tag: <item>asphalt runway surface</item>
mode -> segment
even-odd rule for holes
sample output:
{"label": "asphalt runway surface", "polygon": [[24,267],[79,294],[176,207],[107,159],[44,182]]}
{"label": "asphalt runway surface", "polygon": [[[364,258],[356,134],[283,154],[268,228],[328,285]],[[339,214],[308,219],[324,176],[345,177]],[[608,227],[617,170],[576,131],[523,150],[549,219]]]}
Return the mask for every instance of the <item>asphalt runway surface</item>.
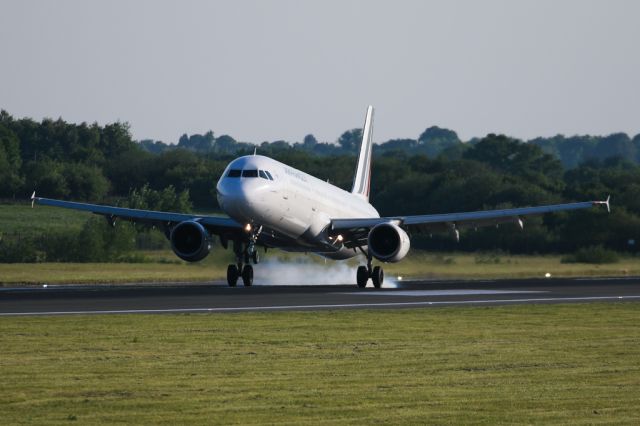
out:
{"label": "asphalt runway surface", "polygon": [[445,281],[401,281],[393,288],[374,289],[370,286],[360,290],[354,285],[335,286],[261,286],[229,288],[223,283],[128,284],[124,285],[54,285],[35,287],[0,288],[0,316],[156,313],[204,313],[262,311],[346,309],[371,309],[428,308],[446,306],[478,306],[540,303],[640,302],[640,277],[618,278],[529,279],[525,280]]}

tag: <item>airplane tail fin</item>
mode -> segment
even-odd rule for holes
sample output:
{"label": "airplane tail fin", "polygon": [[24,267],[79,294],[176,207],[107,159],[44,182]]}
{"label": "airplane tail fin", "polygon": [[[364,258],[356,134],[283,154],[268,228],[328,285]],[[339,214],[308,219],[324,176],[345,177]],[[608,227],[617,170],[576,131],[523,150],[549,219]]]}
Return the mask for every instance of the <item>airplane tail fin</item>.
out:
{"label": "airplane tail fin", "polygon": [[374,108],[370,105],[367,110],[358,159],[356,171],[353,182],[353,186],[351,192],[360,196],[368,202],[370,190],[371,167],[372,159],[372,143],[373,121]]}

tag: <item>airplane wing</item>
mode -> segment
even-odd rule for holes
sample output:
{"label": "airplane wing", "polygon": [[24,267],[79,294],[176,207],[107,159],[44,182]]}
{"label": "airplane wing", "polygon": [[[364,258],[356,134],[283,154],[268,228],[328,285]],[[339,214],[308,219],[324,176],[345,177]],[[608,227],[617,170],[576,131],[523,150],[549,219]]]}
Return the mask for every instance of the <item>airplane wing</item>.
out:
{"label": "airplane wing", "polygon": [[105,216],[108,221],[113,225],[117,219],[127,220],[127,221],[146,224],[158,227],[164,231],[168,235],[170,229],[176,224],[183,221],[192,220],[200,223],[212,233],[220,236],[228,240],[235,239],[239,237],[242,239],[246,238],[242,225],[230,218],[224,217],[190,214],[186,214],[135,209],[66,201],[37,197],[36,198],[34,193],[31,198],[33,203],[70,209],[90,212]]}
{"label": "airplane wing", "polygon": [[370,229],[381,223],[394,223],[408,231],[423,232],[452,231],[459,237],[458,230],[464,228],[473,228],[496,225],[503,223],[515,223],[523,228],[523,217],[554,212],[585,209],[597,206],[605,206],[610,212],[609,197],[604,201],[593,201],[530,207],[468,212],[423,215],[368,218],[358,218],[332,219],[330,227],[332,233],[342,235],[344,243],[347,247],[355,247],[366,244],[366,240]]}

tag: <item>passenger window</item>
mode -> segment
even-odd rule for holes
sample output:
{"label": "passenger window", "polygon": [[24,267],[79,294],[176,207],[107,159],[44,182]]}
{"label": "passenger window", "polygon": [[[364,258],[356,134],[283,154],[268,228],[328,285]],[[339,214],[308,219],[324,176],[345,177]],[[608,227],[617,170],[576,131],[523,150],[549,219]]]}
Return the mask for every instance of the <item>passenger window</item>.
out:
{"label": "passenger window", "polygon": [[274,180],[274,179],[270,173],[269,171],[264,171],[267,176],[270,180]]}
{"label": "passenger window", "polygon": [[227,175],[227,177],[236,178],[241,176],[241,170],[235,169],[230,169]]}
{"label": "passenger window", "polygon": [[242,177],[249,178],[254,178],[258,177],[258,170],[254,169],[246,169],[242,171]]}
{"label": "passenger window", "polygon": [[269,180],[269,179],[266,174],[265,171],[261,170],[258,171],[260,177],[264,179]]}

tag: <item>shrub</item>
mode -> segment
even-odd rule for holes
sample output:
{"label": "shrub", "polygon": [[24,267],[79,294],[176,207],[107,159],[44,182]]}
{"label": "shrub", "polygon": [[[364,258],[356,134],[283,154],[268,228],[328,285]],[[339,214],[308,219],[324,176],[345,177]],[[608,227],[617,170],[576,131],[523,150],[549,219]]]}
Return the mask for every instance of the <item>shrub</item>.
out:
{"label": "shrub", "polygon": [[179,212],[184,213],[190,212],[192,208],[189,196],[189,191],[185,190],[181,192],[177,192],[174,186],[170,185],[162,190],[155,190],[150,188],[149,184],[145,184],[143,187],[131,190],[128,197],[127,204],[129,208]]}
{"label": "shrub", "polygon": [[127,253],[116,257],[113,261],[119,263],[151,263],[154,261],[148,257],[141,253],[132,252],[134,253]]}
{"label": "shrub", "polygon": [[50,232],[41,236],[37,241],[38,246],[43,253],[43,257],[42,261],[51,262],[73,262],[77,260],[79,248],[77,242],[77,232]]}
{"label": "shrub", "polygon": [[500,264],[501,262],[501,258],[498,253],[494,252],[490,252],[486,253],[482,253],[475,256],[475,263],[478,264]]}
{"label": "shrub", "polygon": [[619,255],[614,251],[607,249],[600,245],[578,249],[574,254],[565,256],[561,260],[562,263],[579,263],[600,264],[615,263],[619,261]]}
{"label": "shrub", "polygon": [[40,260],[40,255],[32,238],[23,238],[19,236],[8,236],[0,236],[0,262],[5,263],[32,263]]}
{"label": "shrub", "polygon": [[18,235],[5,236],[0,239],[0,262],[11,263],[57,262],[124,262],[139,263],[147,261],[144,256],[130,253],[135,247],[136,229],[127,222],[118,222],[114,229],[101,217],[93,217],[87,221],[79,232],[55,232],[47,233],[35,238],[31,236],[25,238]]}
{"label": "shrub", "polygon": [[431,259],[431,262],[437,264],[444,264],[448,265],[455,264],[455,259],[452,257],[446,257],[440,254],[436,254],[438,255],[434,255]]}
{"label": "shrub", "polygon": [[135,245],[137,249],[142,250],[165,250],[170,248],[170,244],[162,231],[158,229],[145,229],[143,228],[138,230],[138,232],[136,235],[136,241]]}

